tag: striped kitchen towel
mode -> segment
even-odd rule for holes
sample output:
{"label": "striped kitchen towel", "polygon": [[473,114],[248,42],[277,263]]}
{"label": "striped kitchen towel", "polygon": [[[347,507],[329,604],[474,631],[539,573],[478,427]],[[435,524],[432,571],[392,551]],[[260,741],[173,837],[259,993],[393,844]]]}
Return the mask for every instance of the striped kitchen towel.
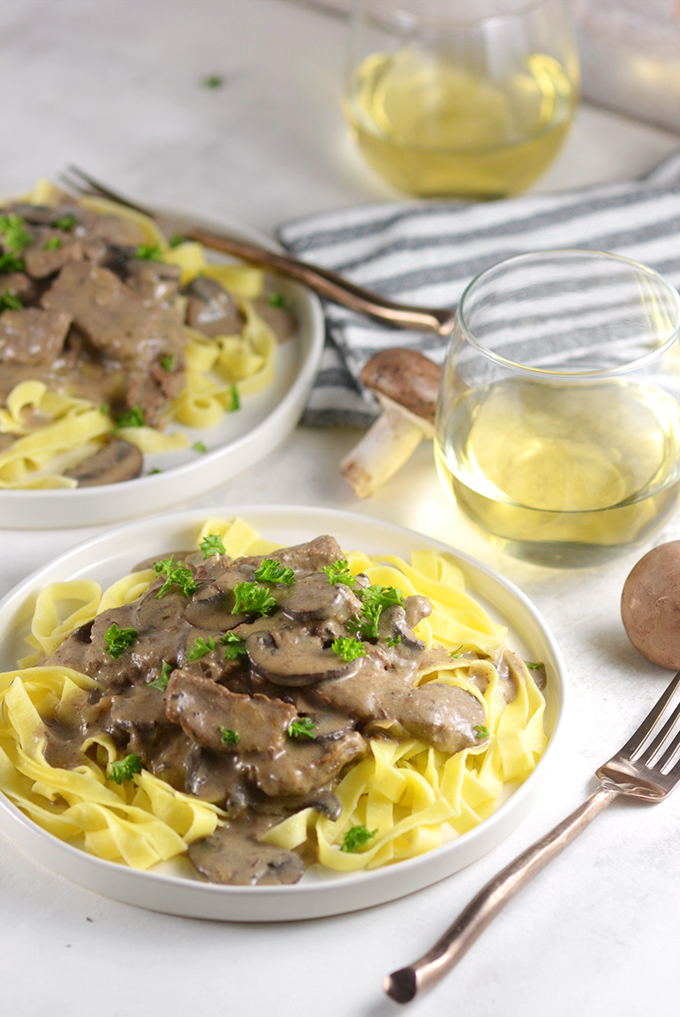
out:
{"label": "striped kitchen towel", "polygon": [[[455,307],[469,280],[490,266],[520,253],[558,248],[579,248],[610,251],[648,264],[680,289],[680,150],[642,181],[603,185],[576,192],[530,196],[485,203],[430,201],[365,205],[307,217],[282,226],[278,234],[283,245],[297,257],[344,274],[351,281],[397,301],[432,307]],[[391,328],[325,300],[327,331],[325,349],[302,422],[313,425],[369,426],[378,413],[376,399],[359,384],[359,373],[368,358],[381,349],[401,345],[417,349],[442,363],[447,343],[436,335]]]}

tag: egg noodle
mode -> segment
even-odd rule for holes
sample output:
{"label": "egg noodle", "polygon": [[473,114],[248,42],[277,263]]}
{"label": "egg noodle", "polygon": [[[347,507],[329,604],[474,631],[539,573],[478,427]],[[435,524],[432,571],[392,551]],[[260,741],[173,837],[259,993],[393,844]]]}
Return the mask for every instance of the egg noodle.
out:
{"label": "egg noodle", "polygon": [[[208,263],[203,245],[187,241],[172,248],[151,218],[104,199],[84,197],[79,202],[92,211],[131,219],[144,230],[149,246],[159,246],[162,261],[180,267],[182,286],[203,274],[217,281],[234,296],[245,319],[241,334],[210,337],[185,325],[189,340],[184,351],[186,363],[185,386],[163,415],[160,429],[145,426],[116,428],[115,419],[88,400],[50,392],[42,381],[25,381],[16,385],[8,395],[5,408],[0,408],[0,432],[18,437],[0,455],[0,489],[76,488],[77,481],[62,474],[95,453],[112,430],[147,454],[175,451],[190,447],[192,442],[184,431],[165,432],[166,425],[175,422],[197,429],[214,428],[225,414],[237,408],[241,396],[252,394],[270,383],[274,375],[274,358],[277,342],[274,333],[249,302],[263,294],[264,271],[250,265]],[[59,193],[48,181],[41,181],[23,200],[34,204],[55,205]]]}
{"label": "egg noodle", "polygon": [[[370,738],[368,755],[350,768],[334,790],[343,808],[335,822],[308,807],[273,827],[262,840],[290,850],[306,843],[314,857],[327,868],[347,872],[387,864],[419,855],[477,826],[495,810],[506,786],[526,779],[546,746],[543,719],[545,701],[526,665],[515,657],[512,671],[518,694],[506,703],[496,668],[488,659],[502,651],[505,632],[465,590],[462,572],[447,555],[427,550],[412,552],[410,564],[394,556],[370,557],[358,551],[347,555],[352,574],[366,573],[372,584],[397,587],[406,596],[421,594],[429,597],[434,611],[414,629],[427,646],[439,645],[454,653],[443,666],[419,675],[417,684],[436,680],[460,686],[476,698],[485,709],[490,737],[483,745],[449,755],[415,739]],[[46,723],[58,709],[60,717],[77,716],[80,703],[97,681],[67,668],[40,664],[70,633],[102,611],[129,603],[144,593],[157,574],[151,569],[126,576],[104,591],[91,579],[57,583],[41,591],[34,606],[27,640],[34,652],[19,662],[19,669],[0,674],[0,788],[22,811],[55,836],[81,846],[101,858],[120,861],[141,870],[184,852],[192,841],[210,835],[227,817],[219,807],[185,794],[143,769],[119,786],[107,781],[107,769],[120,753],[110,735],[98,733],[83,745],[82,762],[74,770],[51,766],[45,761]],[[197,545],[209,534],[221,535],[228,557],[272,553],[279,545],[262,540],[244,520],[208,519],[197,538]],[[345,834],[358,824],[375,833],[366,849],[354,853],[341,850]],[[473,664],[487,669],[489,681],[483,694],[466,676]],[[457,655],[476,650],[483,662]]]}

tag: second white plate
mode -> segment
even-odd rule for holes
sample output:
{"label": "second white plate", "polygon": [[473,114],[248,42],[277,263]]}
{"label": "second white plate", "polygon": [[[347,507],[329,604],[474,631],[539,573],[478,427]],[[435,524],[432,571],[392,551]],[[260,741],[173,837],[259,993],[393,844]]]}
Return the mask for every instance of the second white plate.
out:
{"label": "second white plate", "polygon": [[547,674],[545,722],[550,744],[533,773],[513,792],[496,813],[473,830],[425,855],[376,870],[344,874],[313,868],[294,886],[241,887],[201,882],[184,862],[167,863],[145,873],[99,859],[62,841],[40,828],[0,794],[0,827],[33,859],[80,885],[120,901],[182,916],[237,921],[274,921],[318,917],[357,910],[404,896],[446,877],[492,849],[514,829],[531,808],[554,753],[565,695],[565,669],[558,647],[539,613],[520,590],[489,568],[439,542],[409,530],[366,517],[334,510],[281,506],[219,506],[209,510],[194,510],[143,521],[109,532],[74,549],[37,571],[0,602],[0,671],[11,669],[25,650],[23,635],[37,592],[50,583],[76,578],[91,578],[105,586],[128,572],[137,561],[181,547],[193,546],[204,520],[210,516],[243,517],[266,538],[284,545],[305,541],[323,533],[332,533],[346,551],[357,549],[372,554],[396,554],[408,559],[411,550],[429,548],[450,553],[464,572],[469,592],[488,609],[493,618],[509,626],[508,645],[526,658],[545,662]]}

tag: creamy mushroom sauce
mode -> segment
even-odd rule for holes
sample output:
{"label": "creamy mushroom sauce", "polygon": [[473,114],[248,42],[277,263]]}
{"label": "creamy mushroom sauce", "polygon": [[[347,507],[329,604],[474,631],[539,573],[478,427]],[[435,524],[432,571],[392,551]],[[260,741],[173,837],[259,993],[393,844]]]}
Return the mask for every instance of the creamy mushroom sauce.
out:
{"label": "creamy mushroom sauce", "polygon": [[[187,566],[195,592],[185,593],[175,584],[161,592],[167,576],[160,575],[143,595],[131,604],[105,611],[71,635],[46,662],[82,671],[99,683],[77,715],[58,715],[49,723],[45,757],[53,766],[76,767],[82,760],[82,744],[96,731],[110,734],[121,756],[137,754],[147,769],[176,788],[222,806],[229,816],[224,828],[191,846],[188,853],[196,869],[210,881],[248,885],[296,882],[310,859],[258,841],[264,832],[289,815],[309,805],[335,819],[341,810],[333,789],[347,768],[367,754],[367,737],[415,737],[450,754],[481,742],[475,728],[485,724],[485,712],[476,698],[462,689],[435,681],[413,688],[418,673],[431,668],[443,650],[428,651],[412,630],[432,609],[427,597],[410,596],[380,613],[377,638],[364,643],[366,654],[348,662],[331,648],[336,638],[352,635],[354,621],[362,610],[361,594],[370,581],[359,575],[353,588],[340,582],[332,584],[323,569],[344,557],[336,539],[324,535],[306,544],[284,548],[265,556],[293,570],[292,584],[255,580],[264,557],[243,557],[233,561],[217,554],[205,559],[200,552],[176,552],[173,561]],[[235,586],[242,582],[259,582],[276,600],[268,614],[235,613]],[[115,622],[119,630],[134,629],[134,641],[116,658],[107,651],[107,633]],[[508,700],[516,694],[511,656],[498,662]],[[243,640],[243,652],[230,660],[224,655],[235,636]],[[480,661],[477,679],[483,689],[488,679],[488,662]],[[292,725],[308,729],[309,737],[291,737]],[[195,658],[197,640],[203,640],[207,652]]]}

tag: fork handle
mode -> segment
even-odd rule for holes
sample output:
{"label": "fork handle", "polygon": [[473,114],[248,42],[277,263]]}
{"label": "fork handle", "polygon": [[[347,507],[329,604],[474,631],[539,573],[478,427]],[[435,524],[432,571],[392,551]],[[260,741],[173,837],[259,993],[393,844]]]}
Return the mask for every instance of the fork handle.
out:
{"label": "fork handle", "polygon": [[183,231],[183,237],[198,242],[211,249],[217,250],[272,269],[283,275],[297,280],[323,296],[358,313],[366,314],[397,327],[433,332],[448,339],[455,321],[455,312],[450,309],[421,307],[393,302],[350,282],[337,273],[270,250],[254,243],[223,235],[198,227],[192,227]]}
{"label": "fork handle", "polygon": [[600,786],[587,801],[541,839],[516,858],[485,885],[430,951],[412,964],[388,975],[384,983],[384,991],[396,1002],[407,1003],[419,993],[432,986],[458,962],[495,916],[499,913],[515,894],[571,843],[620,792],[614,789]]}

